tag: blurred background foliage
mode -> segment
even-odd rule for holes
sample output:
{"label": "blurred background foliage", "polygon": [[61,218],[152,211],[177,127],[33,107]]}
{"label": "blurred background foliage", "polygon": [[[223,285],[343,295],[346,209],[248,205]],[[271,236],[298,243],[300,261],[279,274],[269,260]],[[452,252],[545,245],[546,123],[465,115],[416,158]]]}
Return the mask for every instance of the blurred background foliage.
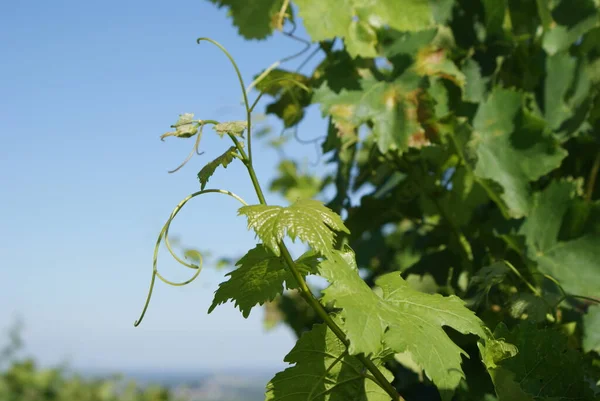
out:
{"label": "blurred background foliage", "polygon": [[157,385],[150,385],[142,388],[133,381],[127,380],[119,375],[103,378],[85,378],[70,371],[64,366],[48,368],[40,368],[33,357],[21,357],[23,344],[21,338],[22,325],[18,322],[8,331],[7,344],[0,350],[0,400],[5,401],[178,401],[167,389]]}

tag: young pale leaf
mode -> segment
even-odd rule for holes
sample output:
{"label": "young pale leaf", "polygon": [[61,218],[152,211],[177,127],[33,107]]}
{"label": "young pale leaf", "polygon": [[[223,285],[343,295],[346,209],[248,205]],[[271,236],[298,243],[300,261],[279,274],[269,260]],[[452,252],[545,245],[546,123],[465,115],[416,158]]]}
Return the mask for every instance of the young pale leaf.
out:
{"label": "young pale leaf", "polygon": [[[297,288],[297,283],[282,260],[262,244],[258,244],[236,263],[237,269],[227,274],[229,280],[220,284],[215,294],[213,302],[208,311],[209,314],[219,305],[231,301],[235,301],[235,306],[239,308],[245,318],[249,316],[252,308],[258,304],[262,305],[266,302],[272,301],[275,297],[283,292],[283,284],[289,289]],[[313,253],[306,253],[296,260],[296,265],[304,276],[305,275],[315,272],[318,260]]]}
{"label": "young pale leaf", "polygon": [[271,249],[276,255],[280,256],[279,244],[283,239],[286,233],[293,241],[297,238],[309,244],[314,251],[327,257],[332,254],[335,235],[333,230],[349,233],[340,216],[335,213],[316,200],[302,199],[287,207],[261,205],[243,206],[238,211],[238,215],[246,215],[248,222],[248,229],[252,228],[267,247]]}
{"label": "young pale leaf", "polygon": [[531,196],[529,183],[538,179],[545,174],[560,166],[562,160],[567,154],[552,137],[546,134],[544,121],[523,108],[523,94],[514,91],[496,88],[484,103],[480,104],[473,122],[474,133],[471,143],[477,155],[475,173],[478,177],[495,181],[502,187],[501,197],[508,207],[512,217],[517,218],[528,215],[531,205]]}
{"label": "young pale leaf", "polygon": [[[530,215],[525,221],[520,230],[520,234],[524,235],[526,239],[528,257],[537,262],[539,270],[556,278],[567,293],[595,297],[599,297],[600,279],[600,228],[593,225],[593,221],[597,221],[600,213],[600,203],[585,203],[585,207],[582,227],[578,229],[573,228],[565,233],[565,227],[577,220],[573,211],[577,209],[579,199],[576,193],[580,191],[580,182],[570,180],[554,181],[542,192],[535,194],[533,206]],[[569,234],[564,241],[559,240],[565,235]],[[577,273],[572,273],[576,267]]]}
{"label": "young pale leaf", "polygon": [[[344,345],[326,325],[322,324],[313,325],[312,330],[304,333],[290,353],[285,357],[285,361],[296,365],[276,374],[267,386],[266,401],[376,401],[389,401],[390,396],[363,373],[364,365],[355,357],[348,355]],[[390,381],[392,377],[391,373],[380,366],[378,367]],[[375,360],[376,366],[381,364]]]}
{"label": "young pale leaf", "polygon": [[221,137],[226,134],[231,134],[237,136],[243,136],[243,132],[247,127],[247,121],[232,121],[230,122],[220,123],[215,125],[213,128]]}
{"label": "young pale leaf", "polygon": [[194,114],[192,113],[185,113],[180,115],[176,123],[171,126],[175,131],[168,132],[160,136],[161,141],[162,140],[167,137],[172,136],[183,138],[188,138],[194,136],[198,131],[199,124],[193,120]]}
{"label": "young pale leaf", "polygon": [[[550,328],[542,329],[537,329],[535,325],[528,323],[521,323],[510,332],[502,322],[494,332],[494,337],[509,342],[518,348],[518,353],[514,356],[497,360],[492,364],[486,362],[500,401],[507,401],[520,400],[526,401],[541,400],[573,400],[590,401],[594,400],[593,394],[586,380],[583,368],[583,359],[580,353],[570,347],[565,336],[561,333]],[[495,342],[489,342],[493,346]]]}
{"label": "young pale leaf", "polygon": [[446,297],[421,293],[411,288],[398,273],[390,273],[379,277],[375,283],[381,290],[378,295],[360,278],[354,257],[354,253],[348,250],[343,252],[335,251],[333,255],[319,265],[319,273],[332,284],[324,291],[323,301],[341,309],[340,315],[343,320],[343,327],[350,342],[349,351],[351,355],[361,353],[376,354],[384,347],[396,353],[408,351],[418,365],[422,366],[425,372],[437,386],[444,400],[449,400],[464,375],[461,366],[461,355],[467,355],[444,332],[443,327],[448,326],[464,334],[474,334],[482,338],[486,338],[482,323],[473,312],[466,308],[462,300],[454,296]]}
{"label": "young pale leaf", "polygon": [[205,187],[210,178],[214,173],[217,168],[221,165],[225,168],[233,161],[234,157],[237,153],[236,147],[232,146],[225,152],[202,168],[198,174],[198,178],[201,184],[201,190],[204,190]]}
{"label": "young pale leaf", "polygon": [[479,342],[478,345],[482,360],[487,369],[493,369],[498,367],[498,363],[508,358],[514,357],[518,352],[517,347],[502,340],[488,338],[483,342]]}

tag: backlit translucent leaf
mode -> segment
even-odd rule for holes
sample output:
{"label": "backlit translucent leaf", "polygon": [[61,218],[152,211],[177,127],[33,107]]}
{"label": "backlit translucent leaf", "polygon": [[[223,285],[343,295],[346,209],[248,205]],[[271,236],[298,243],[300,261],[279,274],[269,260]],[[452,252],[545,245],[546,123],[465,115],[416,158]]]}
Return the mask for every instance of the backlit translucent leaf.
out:
{"label": "backlit translucent leaf", "polygon": [[[272,301],[275,297],[283,292],[284,284],[287,289],[297,288],[297,283],[281,258],[275,255],[262,244],[258,244],[236,263],[237,269],[227,274],[229,277],[228,281],[221,283],[215,294],[213,302],[209,309],[209,313],[213,311],[215,307],[231,300],[235,302],[235,306],[239,308],[244,317],[248,317],[252,308],[258,304],[262,305],[266,302]],[[318,259],[311,253],[306,253],[296,261],[296,265],[304,275],[314,272]]]}
{"label": "backlit translucent leaf", "polygon": [[[347,354],[345,346],[325,324],[318,324],[313,326],[312,330],[304,333],[284,360],[295,365],[279,373],[268,383],[266,397],[267,401],[373,401],[389,401],[389,395],[371,380],[365,377],[363,364],[356,358]],[[386,377],[391,380],[392,374],[384,368],[378,367]],[[375,364],[381,365],[380,361],[374,360]]]}
{"label": "backlit translucent leaf", "polygon": [[242,136],[243,132],[247,127],[247,121],[232,121],[230,122],[226,122],[217,124],[213,126],[214,129],[221,137],[226,134],[231,134],[237,136]]}
{"label": "backlit translucent leaf", "polygon": [[200,181],[200,189],[203,189],[210,178],[214,174],[217,167],[222,166],[225,168],[233,161],[234,157],[233,155],[237,154],[237,150],[235,146],[231,146],[225,153],[215,159],[202,168],[198,174],[198,178]]}
{"label": "backlit translucent leaf", "polygon": [[541,119],[523,107],[523,97],[520,93],[503,89],[495,89],[484,103],[480,104],[473,123],[474,132],[471,144],[477,155],[475,174],[481,178],[493,180],[502,187],[501,196],[513,218],[521,217],[529,214],[531,198],[530,182],[536,180],[559,166],[567,152],[558,145],[555,140],[544,132],[545,125]]}
{"label": "backlit translucent leaf", "polygon": [[375,58],[378,54],[377,47],[377,34],[374,28],[366,22],[361,20],[351,21],[345,40],[346,49],[350,55],[354,56],[359,55],[362,57],[368,57]]}
{"label": "backlit translucent leaf", "polygon": [[342,37],[346,35],[353,18],[353,0],[295,0],[294,3],[299,7],[298,14],[303,20],[306,30],[314,42],[331,39],[337,36]]}
{"label": "backlit translucent leaf", "polygon": [[421,81],[420,77],[414,73],[408,71],[393,82],[378,81],[367,79],[361,81],[362,90],[343,90],[338,93],[331,91],[327,86],[323,85],[315,91],[313,102],[320,103],[324,115],[331,115],[334,124],[342,136],[350,133],[369,120],[373,123],[373,132],[377,139],[377,143],[381,152],[385,153],[392,147],[402,150],[408,149],[411,136],[417,134],[422,134],[423,130],[418,121],[417,109],[419,102],[419,88]]}
{"label": "backlit translucent leaf", "polygon": [[405,0],[401,1],[391,0],[295,0],[299,8],[299,14],[303,19],[307,31],[313,41],[321,41],[343,36],[347,49],[352,56],[372,57],[376,55],[376,36],[375,29],[386,26],[402,31],[417,31],[432,26],[435,20],[428,0]]}
{"label": "backlit translucent leaf", "polygon": [[343,327],[350,341],[349,352],[353,355],[359,353],[372,354],[376,355],[384,347],[396,353],[407,351],[411,353],[414,361],[423,368],[428,377],[434,382],[445,400],[450,399],[453,391],[464,376],[461,366],[461,355],[466,354],[444,332],[443,327],[448,326],[463,334],[475,334],[485,339],[482,323],[473,312],[466,308],[462,300],[454,296],[447,297],[422,293],[415,290],[396,272],[383,275],[376,279],[375,284],[380,289],[376,293],[359,277],[353,251],[341,252],[337,251],[330,258],[319,265],[319,272],[330,282],[330,286],[324,291],[323,301],[341,309],[340,315],[343,320]]}
{"label": "backlit translucent leaf", "polygon": [[[521,228],[520,233],[526,237],[527,253],[530,258],[538,263],[539,270],[552,276],[557,279],[568,293],[596,297],[600,295],[600,231],[593,221],[597,217],[590,208],[589,216],[583,216],[582,222],[575,224],[581,228],[573,227],[574,216],[573,211],[577,201],[580,183],[570,180],[555,181],[542,192],[535,195],[532,211]],[[560,240],[561,233],[567,236],[567,240]],[[567,231],[565,224],[569,227]]]}
{"label": "backlit translucent leaf", "polygon": [[274,19],[282,6],[283,0],[246,0],[242,1],[234,0],[209,0],[219,7],[227,7],[232,18],[234,25],[238,27],[239,33],[247,39],[263,39],[270,35],[275,27]]}
{"label": "backlit translucent leaf", "polygon": [[503,323],[497,327],[493,336],[516,346],[518,352],[515,356],[503,359],[495,362],[496,367],[492,368],[487,364],[495,386],[500,401],[527,400],[573,400],[592,401],[594,397],[584,376],[582,355],[569,346],[565,336],[552,328],[538,329],[535,325],[528,323],[521,323],[510,332]]}
{"label": "backlit translucent leaf", "polygon": [[596,353],[600,354],[600,305],[591,305],[588,309],[583,319],[583,327],[584,331],[583,342],[583,348],[585,352],[595,351]]}
{"label": "backlit translucent leaf", "polygon": [[287,207],[261,205],[243,206],[238,211],[238,215],[246,215],[248,222],[248,229],[252,228],[267,247],[271,249],[276,255],[280,255],[279,244],[287,234],[294,242],[296,238],[309,244],[313,250],[325,256],[329,256],[332,252],[335,235],[334,230],[349,233],[340,216],[324,206],[320,201],[303,199]]}

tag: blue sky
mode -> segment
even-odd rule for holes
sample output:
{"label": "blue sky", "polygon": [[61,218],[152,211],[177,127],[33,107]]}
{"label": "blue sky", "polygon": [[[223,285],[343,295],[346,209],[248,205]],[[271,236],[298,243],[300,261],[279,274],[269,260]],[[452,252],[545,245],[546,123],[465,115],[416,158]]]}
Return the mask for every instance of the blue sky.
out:
{"label": "blue sky", "polygon": [[[195,38],[206,35],[225,45],[237,60],[247,85],[252,76],[278,59],[298,50],[301,46],[280,34],[266,41],[247,42],[240,37],[225,13],[204,0],[163,1],[147,0],[88,2],[69,0],[0,3],[0,132],[3,141],[0,147],[0,274],[0,329],[7,329],[18,315],[24,319],[26,351],[45,365],[67,361],[75,368],[119,370],[164,368],[177,370],[244,367],[278,367],[295,339],[285,326],[265,334],[262,325],[262,310],[255,310],[247,320],[229,303],[206,315],[212,296],[224,273],[207,267],[197,282],[180,289],[158,283],[149,311],[140,328],[133,327],[145,299],[151,271],[152,249],[161,226],[179,200],[198,189],[197,171],[230,145],[207,128],[201,146],[205,154],[195,158],[176,174],[166,174],[183,160],[193,143],[172,138],[162,143],[159,138],[182,112],[194,112],[197,118],[224,120],[244,119],[240,91],[232,68],[223,54],[210,44],[196,45]],[[187,246],[210,250],[214,255],[240,255],[255,244],[254,235],[246,230],[244,219],[236,217],[237,202],[227,197],[208,195],[189,203],[171,229]],[[236,164],[215,174],[210,183],[236,192],[252,204],[256,201],[244,170]],[[255,149],[257,173],[265,185],[274,174],[278,154],[258,143]],[[324,125],[315,107],[299,133],[308,138],[323,134]],[[164,256],[160,268],[171,279],[185,279],[191,273]],[[315,160],[314,147],[295,144],[288,150],[298,157]],[[270,194],[269,201],[280,204],[282,199]]]}

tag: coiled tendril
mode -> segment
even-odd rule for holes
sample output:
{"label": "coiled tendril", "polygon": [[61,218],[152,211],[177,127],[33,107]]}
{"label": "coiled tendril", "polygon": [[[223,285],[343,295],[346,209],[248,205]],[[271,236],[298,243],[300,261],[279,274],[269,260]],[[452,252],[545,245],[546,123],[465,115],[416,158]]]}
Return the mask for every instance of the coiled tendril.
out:
{"label": "coiled tendril", "polygon": [[[143,319],[148,308],[152,295],[155,282],[157,277],[166,284],[174,286],[181,286],[186,285],[194,281],[199,275],[202,269],[202,258],[200,254],[199,265],[187,262],[176,255],[171,246],[168,239],[168,234],[171,223],[176,216],[187,202],[193,198],[208,193],[217,193],[226,195],[232,197],[237,200],[245,206],[249,205],[240,197],[230,191],[219,189],[206,189],[194,193],[186,197],[175,207],[160,233],[154,248],[152,277],[146,300],[142,311],[139,318],[134,322],[134,326],[138,326]],[[158,272],[157,263],[160,245],[163,240],[169,252],[176,261],[186,267],[197,270],[192,277],[185,281],[181,282],[174,282],[165,278]]]}

